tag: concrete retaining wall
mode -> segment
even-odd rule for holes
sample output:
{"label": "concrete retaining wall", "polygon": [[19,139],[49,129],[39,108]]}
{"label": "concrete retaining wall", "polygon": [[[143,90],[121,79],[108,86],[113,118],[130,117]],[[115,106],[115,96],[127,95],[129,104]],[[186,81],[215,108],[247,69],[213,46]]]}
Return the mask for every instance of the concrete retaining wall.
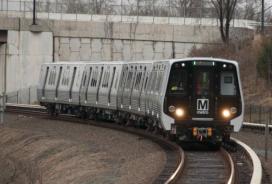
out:
{"label": "concrete retaining wall", "polygon": [[[193,46],[198,47],[209,44],[221,44],[220,35],[217,26],[184,25],[164,24],[133,23],[117,22],[72,21],[54,20],[38,20],[39,26],[31,26],[31,19],[0,17],[0,30],[8,30],[7,43],[7,93],[10,94],[10,102],[27,103],[36,101],[36,87],[39,77],[40,65],[45,62],[60,61],[102,61],[123,60],[127,61],[140,60],[179,58],[186,57]],[[253,35],[253,30],[244,28],[232,28],[231,33],[233,39],[237,40],[250,39]],[[1,64],[1,53],[0,56],[0,71],[4,70]],[[0,47],[0,53],[4,51]]]}
{"label": "concrete retaining wall", "polygon": [[52,49],[53,37],[51,32],[34,33],[29,31],[14,31],[12,30],[8,32],[7,65],[7,91],[12,101],[17,100],[14,96],[16,91],[19,91],[19,97],[18,101],[21,103],[27,103],[30,101],[32,102],[36,101],[36,92],[33,90],[31,91],[30,100],[29,99],[29,89],[35,88],[38,82],[40,69],[41,64],[47,62],[52,62],[53,48]]}
{"label": "concrete retaining wall", "polygon": [[102,60],[104,61],[123,60],[127,61],[140,60],[169,59],[174,57],[178,58],[182,58],[188,55],[189,52],[193,46],[200,47],[204,44],[190,43],[177,43],[173,42],[153,41],[124,40],[116,39],[107,39],[85,38],[55,37],[55,48],[54,53],[55,61],[98,61]]}

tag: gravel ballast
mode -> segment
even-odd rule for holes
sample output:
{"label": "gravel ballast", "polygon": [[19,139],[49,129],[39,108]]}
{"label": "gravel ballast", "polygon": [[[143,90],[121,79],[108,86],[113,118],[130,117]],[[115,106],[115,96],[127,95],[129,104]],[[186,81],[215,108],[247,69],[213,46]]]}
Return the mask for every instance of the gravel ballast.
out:
{"label": "gravel ballast", "polygon": [[271,132],[268,138],[268,157],[266,161],[265,158],[265,139],[264,132],[259,130],[253,130],[244,128],[238,133],[233,133],[232,136],[247,144],[249,146],[256,152],[260,159],[262,163],[263,169],[263,184],[269,183],[270,184],[272,183],[272,137]]}
{"label": "gravel ballast", "polygon": [[12,183],[16,184],[41,183],[45,184],[62,183],[88,184],[93,183],[116,183],[120,184],[135,183],[151,183],[161,173],[166,161],[166,156],[163,150],[156,144],[146,139],[133,135],[118,131],[81,124],[36,118],[28,116],[12,114],[7,114],[5,118],[5,124],[0,126],[0,183]]}

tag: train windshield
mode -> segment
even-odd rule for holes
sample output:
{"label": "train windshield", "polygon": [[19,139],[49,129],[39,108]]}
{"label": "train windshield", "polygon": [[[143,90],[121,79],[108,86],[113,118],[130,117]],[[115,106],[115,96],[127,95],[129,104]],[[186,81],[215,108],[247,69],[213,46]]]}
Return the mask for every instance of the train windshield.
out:
{"label": "train windshield", "polygon": [[239,91],[237,75],[235,66],[232,64],[220,62],[202,61],[194,61],[190,62],[180,62],[173,64],[171,70],[167,90],[167,94],[175,94],[185,96],[183,95],[188,95],[193,94],[197,96],[208,96],[212,95],[223,96],[239,96]]}
{"label": "train windshield", "polygon": [[210,91],[209,93],[210,89],[209,90],[210,86],[210,73],[206,71],[200,71],[202,72],[198,72],[196,78],[195,85],[195,89],[196,95],[209,95]]}

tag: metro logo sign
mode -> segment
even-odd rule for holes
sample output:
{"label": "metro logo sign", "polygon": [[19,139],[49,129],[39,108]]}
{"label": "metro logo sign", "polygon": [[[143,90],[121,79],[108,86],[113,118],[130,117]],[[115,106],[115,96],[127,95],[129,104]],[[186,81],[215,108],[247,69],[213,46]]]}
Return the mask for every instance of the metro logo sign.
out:
{"label": "metro logo sign", "polygon": [[209,114],[209,99],[197,99],[197,112],[195,113],[200,114]]}

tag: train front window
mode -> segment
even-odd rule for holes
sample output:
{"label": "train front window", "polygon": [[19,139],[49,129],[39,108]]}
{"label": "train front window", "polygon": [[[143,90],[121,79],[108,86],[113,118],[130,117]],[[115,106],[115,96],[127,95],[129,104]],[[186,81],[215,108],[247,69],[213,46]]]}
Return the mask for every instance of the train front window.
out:
{"label": "train front window", "polygon": [[220,94],[223,95],[232,96],[236,96],[237,92],[236,91],[235,81],[235,77],[234,73],[230,71],[225,71],[227,72],[222,72],[220,76]]}
{"label": "train front window", "polygon": [[173,94],[180,94],[185,95],[187,90],[187,78],[188,76],[187,71],[182,70],[179,68],[176,68],[172,69],[169,81],[168,89],[168,93]]}
{"label": "train front window", "polygon": [[209,95],[210,79],[210,73],[206,71],[201,71],[197,73],[196,78],[195,85],[195,89],[196,95],[202,96],[203,95],[205,96]]}

